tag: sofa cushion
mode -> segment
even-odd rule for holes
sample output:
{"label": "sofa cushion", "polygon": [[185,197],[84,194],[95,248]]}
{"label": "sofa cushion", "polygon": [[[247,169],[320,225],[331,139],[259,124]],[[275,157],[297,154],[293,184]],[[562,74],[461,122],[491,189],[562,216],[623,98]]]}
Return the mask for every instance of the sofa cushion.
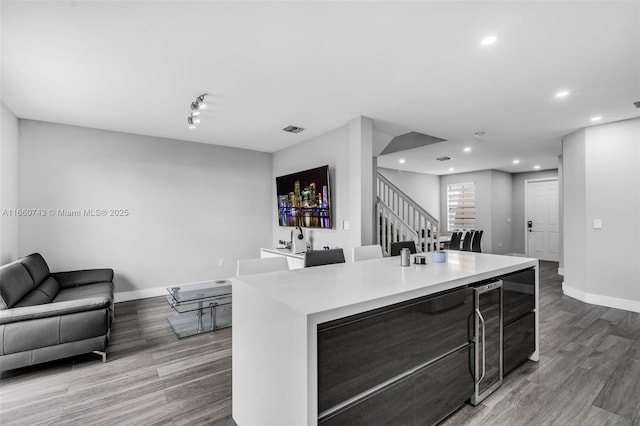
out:
{"label": "sofa cushion", "polygon": [[17,307],[32,306],[41,304],[50,303],[56,297],[60,290],[60,286],[54,278],[50,277],[45,280],[45,281],[24,297],[14,306]]}
{"label": "sofa cushion", "polygon": [[34,286],[32,279],[26,268],[20,262],[15,262],[5,266],[0,269],[0,309],[5,309],[14,307],[25,295],[33,290]]}
{"label": "sofa cushion", "polygon": [[24,266],[30,274],[33,281],[36,286],[42,283],[45,279],[49,277],[50,273],[49,267],[43,257],[39,253],[35,253],[27,256],[20,261]]}
{"label": "sofa cushion", "polygon": [[28,306],[32,306],[45,304],[50,302],[50,300],[46,294],[42,292],[37,289],[35,289],[22,298],[22,299],[13,306],[17,308]]}
{"label": "sofa cushion", "polygon": [[55,298],[59,292],[61,288],[60,284],[53,278],[49,277],[36,288],[41,291],[47,295],[49,299],[49,302]]}
{"label": "sofa cushion", "polygon": [[83,286],[67,288],[62,288],[55,298],[54,297],[53,302],[61,302],[81,299],[93,297],[104,297],[113,302],[113,282],[105,282],[103,283],[97,283]]}

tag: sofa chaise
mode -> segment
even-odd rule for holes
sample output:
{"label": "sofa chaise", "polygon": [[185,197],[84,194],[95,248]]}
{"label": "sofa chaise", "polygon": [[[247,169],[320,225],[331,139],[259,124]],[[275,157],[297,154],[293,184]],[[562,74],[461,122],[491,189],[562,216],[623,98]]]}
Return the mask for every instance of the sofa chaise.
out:
{"label": "sofa chaise", "polygon": [[106,350],[111,326],[114,317],[113,302],[113,269],[99,269],[52,273],[41,254],[35,253],[0,267],[0,371],[4,371],[95,351],[106,361]]}

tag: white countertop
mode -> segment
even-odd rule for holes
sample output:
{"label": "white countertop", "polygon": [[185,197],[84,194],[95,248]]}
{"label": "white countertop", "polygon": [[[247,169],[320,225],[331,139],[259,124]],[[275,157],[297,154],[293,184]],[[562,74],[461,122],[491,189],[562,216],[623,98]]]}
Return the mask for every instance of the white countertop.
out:
{"label": "white countertop", "polygon": [[305,253],[294,253],[290,250],[292,249],[282,248],[261,248],[262,251],[268,252],[276,254],[290,257],[298,259],[304,260],[305,256]]}
{"label": "white countertop", "polygon": [[538,265],[537,259],[456,251],[447,251],[447,263],[437,264],[432,262],[430,253],[426,253],[428,264],[400,267],[400,256],[358,262],[330,265],[294,270],[243,276],[241,280],[258,291],[304,315],[311,315],[346,309],[356,311],[375,308],[469,284]]}

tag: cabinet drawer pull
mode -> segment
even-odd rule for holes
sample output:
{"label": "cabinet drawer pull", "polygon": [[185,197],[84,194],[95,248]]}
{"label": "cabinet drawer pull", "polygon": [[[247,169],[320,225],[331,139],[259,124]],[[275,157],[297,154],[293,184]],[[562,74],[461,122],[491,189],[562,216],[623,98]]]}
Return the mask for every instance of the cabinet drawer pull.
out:
{"label": "cabinet drawer pull", "polygon": [[486,355],[485,349],[486,345],[485,344],[485,321],[479,309],[480,308],[476,308],[476,313],[481,323],[482,329],[482,373],[480,377],[477,381],[476,383],[480,383],[480,381],[484,378],[486,370],[486,365],[485,360],[486,358],[485,353]]}

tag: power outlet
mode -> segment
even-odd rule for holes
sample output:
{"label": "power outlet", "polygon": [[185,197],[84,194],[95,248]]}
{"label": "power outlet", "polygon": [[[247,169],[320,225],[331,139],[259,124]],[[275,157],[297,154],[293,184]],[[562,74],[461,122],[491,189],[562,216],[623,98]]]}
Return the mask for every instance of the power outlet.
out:
{"label": "power outlet", "polygon": [[224,259],[219,259],[219,264],[218,262],[219,267],[224,267]]}

